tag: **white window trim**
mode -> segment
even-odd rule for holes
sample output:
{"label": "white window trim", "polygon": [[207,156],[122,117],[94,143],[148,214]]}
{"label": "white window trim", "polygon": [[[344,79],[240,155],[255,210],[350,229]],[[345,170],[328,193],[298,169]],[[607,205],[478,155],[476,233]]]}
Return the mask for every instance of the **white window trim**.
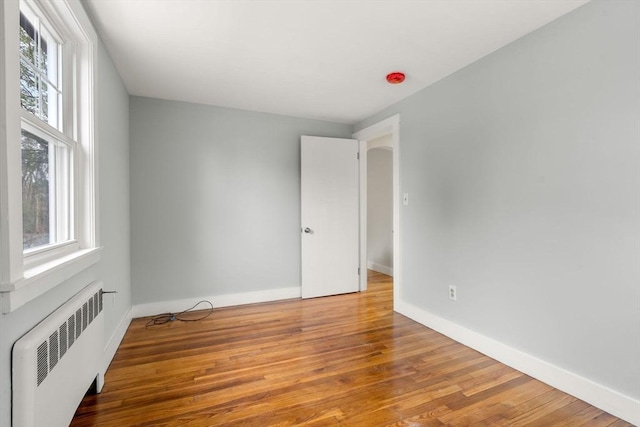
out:
{"label": "white window trim", "polygon": [[51,256],[52,252],[33,262],[25,263],[22,238],[21,150],[20,139],[22,109],[20,105],[19,78],[19,1],[2,1],[0,8],[0,19],[4,24],[0,38],[3,48],[0,58],[0,304],[2,313],[9,313],[38,297],[66,280],[99,261],[100,256],[97,209],[97,144],[95,132],[95,86],[97,66],[97,35],[79,0],[67,0],[63,2],[35,1],[49,17],[66,22],[76,22],[82,31],[72,35],[86,41],[81,48],[90,65],[81,67],[76,74],[81,84],[90,88],[77,99],[79,109],[84,110],[83,121],[77,128],[80,133],[74,136],[82,147],[73,154],[79,157],[75,162],[74,177],[76,188],[75,213],[75,238],[77,245],[70,252],[68,246]]}

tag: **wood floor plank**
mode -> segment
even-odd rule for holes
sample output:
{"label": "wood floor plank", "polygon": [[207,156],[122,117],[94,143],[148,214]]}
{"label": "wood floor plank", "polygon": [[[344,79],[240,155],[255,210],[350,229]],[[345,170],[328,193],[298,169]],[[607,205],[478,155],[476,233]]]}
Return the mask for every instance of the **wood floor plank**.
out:
{"label": "wood floor plank", "polygon": [[612,425],[618,419],[612,415],[607,413],[601,413],[601,414],[583,424],[582,427],[606,427]]}
{"label": "wood floor plank", "polygon": [[[622,421],[573,397],[569,396],[394,312],[392,279],[384,274],[369,272],[369,288],[366,292],[306,300],[297,299],[216,309],[206,318],[197,322],[171,322],[156,326],[147,326],[149,319],[135,319],[131,324],[106,375],[102,394],[85,396],[71,424],[75,427],[88,426],[188,426],[192,427],[221,426],[434,426],[629,426]],[[193,320],[207,312],[188,313]]]}

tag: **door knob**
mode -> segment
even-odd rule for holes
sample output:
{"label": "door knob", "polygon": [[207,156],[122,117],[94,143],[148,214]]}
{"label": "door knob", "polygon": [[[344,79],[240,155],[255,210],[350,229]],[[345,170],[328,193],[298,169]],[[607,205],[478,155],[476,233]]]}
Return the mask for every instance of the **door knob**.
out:
{"label": "door knob", "polygon": [[307,227],[303,229],[304,233],[311,234],[312,234],[312,230],[308,227]]}

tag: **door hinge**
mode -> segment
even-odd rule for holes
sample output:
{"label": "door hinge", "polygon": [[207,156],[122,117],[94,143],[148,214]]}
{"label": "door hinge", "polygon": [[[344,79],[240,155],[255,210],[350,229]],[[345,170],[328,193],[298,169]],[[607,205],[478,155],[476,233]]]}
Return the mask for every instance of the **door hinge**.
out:
{"label": "door hinge", "polygon": [[357,156],[358,161],[360,158],[360,154],[358,151]]}
{"label": "door hinge", "polygon": [[358,268],[358,273],[359,277],[361,273],[361,270],[359,266]]}

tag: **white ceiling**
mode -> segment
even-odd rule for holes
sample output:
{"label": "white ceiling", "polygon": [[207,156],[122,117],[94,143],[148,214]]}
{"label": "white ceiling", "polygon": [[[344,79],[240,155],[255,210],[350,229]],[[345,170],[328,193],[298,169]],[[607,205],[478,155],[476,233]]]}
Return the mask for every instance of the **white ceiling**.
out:
{"label": "white ceiling", "polygon": [[[357,122],[412,94],[585,3],[587,0],[250,0],[84,0],[130,94],[149,97],[214,105],[349,123]],[[386,73],[397,70],[405,72],[408,79],[401,85],[389,85],[385,80]]]}

